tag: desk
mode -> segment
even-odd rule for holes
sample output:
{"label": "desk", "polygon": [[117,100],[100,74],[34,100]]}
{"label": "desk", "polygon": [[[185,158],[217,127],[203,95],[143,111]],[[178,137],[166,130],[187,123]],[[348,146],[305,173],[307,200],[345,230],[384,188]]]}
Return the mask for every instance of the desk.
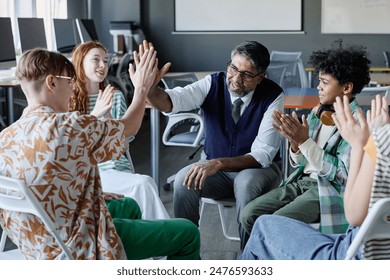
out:
{"label": "desk", "polygon": [[284,108],[289,110],[288,111],[292,109],[310,109],[314,107],[318,104],[319,100],[318,96],[318,92],[317,88],[285,88],[284,91],[285,95],[284,102]]}
{"label": "desk", "polygon": [[[370,67],[369,69],[371,78],[375,81],[375,78],[372,77],[381,77],[381,74],[385,74],[384,76],[386,81],[390,83],[390,78],[389,80],[390,72],[390,68],[382,67]],[[312,67],[306,67],[305,70],[307,72],[309,85],[310,87],[313,86],[313,73],[315,69]]]}
{"label": "desk", "polygon": [[371,83],[385,85],[390,85],[390,72],[385,72],[387,73],[371,73],[370,75],[371,79]]}

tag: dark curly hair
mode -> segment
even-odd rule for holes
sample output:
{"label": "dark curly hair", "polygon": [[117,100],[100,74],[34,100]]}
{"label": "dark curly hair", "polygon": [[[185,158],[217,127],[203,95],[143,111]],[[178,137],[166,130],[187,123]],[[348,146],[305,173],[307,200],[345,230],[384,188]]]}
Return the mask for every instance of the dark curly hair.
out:
{"label": "dark curly hair", "polygon": [[343,46],[343,42],[340,38],[333,43],[330,49],[321,50],[313,52],[309,59],[309,64],[313,65],[317,74],[321,72],[332,75],[338,82],[341,85],[345,84],[349,82],[353,83],[352,95],[355,95],[361,92],[361,90],[370,82],[369,67],[371,62],[367,56],[366,47],[359,45],[349,45]]}

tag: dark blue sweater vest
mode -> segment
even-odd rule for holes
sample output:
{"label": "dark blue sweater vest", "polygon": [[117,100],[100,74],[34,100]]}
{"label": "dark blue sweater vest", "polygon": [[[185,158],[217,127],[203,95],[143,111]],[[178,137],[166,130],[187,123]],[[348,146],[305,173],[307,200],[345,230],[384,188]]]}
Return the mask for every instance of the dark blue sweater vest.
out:
{"label": "dark blue sweater vest", "polygon": [[222,72],[212,74],[211,88],[204,102],[201,107],[203,110],[205,121],[205,138],[204,149],[207,159],[212,159],[224,157],[232,157],[241,156],[251,151],[251,146],[258,133],[259,126],[268,107],[278,96],[282,92],[282,88],[272,81],[266,78],[257,86],[250,103],[236,125],[231,116],[231,103],[230,94],[227,88],[226,79],[226,74]]}

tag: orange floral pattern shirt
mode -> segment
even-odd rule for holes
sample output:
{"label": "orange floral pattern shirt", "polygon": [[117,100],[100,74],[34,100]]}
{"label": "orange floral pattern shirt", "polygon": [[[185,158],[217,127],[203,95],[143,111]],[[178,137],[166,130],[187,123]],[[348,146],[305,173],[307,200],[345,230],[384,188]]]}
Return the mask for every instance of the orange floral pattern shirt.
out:
{"label": "orange floral pattern shirt", "polygon": [[[124,124],[114,120],[97,120],[94,116],[81,115],[77,113],[55,113],[50,107],[38,105],[25,108],[21,118],[15,123],[0,133],[0,174],[25,181],[49,216],[57,226],[57,230],[70,250],[75,259],[126,259],[126,254],[102,195],[102,188],[97,163],[120,157],[124,152],[123,148],[126,140],[123,132]],[[40,221],[33,215],[0,210],[0,222],[3,228],[10,232],[10,237],[23,253],[27,259],[63,259],[64,255],[55,240]]]}

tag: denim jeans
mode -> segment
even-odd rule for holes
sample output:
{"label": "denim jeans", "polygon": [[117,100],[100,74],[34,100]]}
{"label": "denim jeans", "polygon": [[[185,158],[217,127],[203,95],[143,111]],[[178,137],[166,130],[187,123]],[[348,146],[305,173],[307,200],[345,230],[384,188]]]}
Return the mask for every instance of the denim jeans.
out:
{"label": "denim jeans", "polygon": [[[345,258],[347,250],[356,234],[359,228],[353,227],[349,227],[345,234],[323,234],[318,231],[307,224],[287,217],[275,215],[263,215],[256,220],[249,240],[245,247],[240,259],[245,260],[339,260]],[[355,258],[359,259],[363,258],[361,247]]]}

